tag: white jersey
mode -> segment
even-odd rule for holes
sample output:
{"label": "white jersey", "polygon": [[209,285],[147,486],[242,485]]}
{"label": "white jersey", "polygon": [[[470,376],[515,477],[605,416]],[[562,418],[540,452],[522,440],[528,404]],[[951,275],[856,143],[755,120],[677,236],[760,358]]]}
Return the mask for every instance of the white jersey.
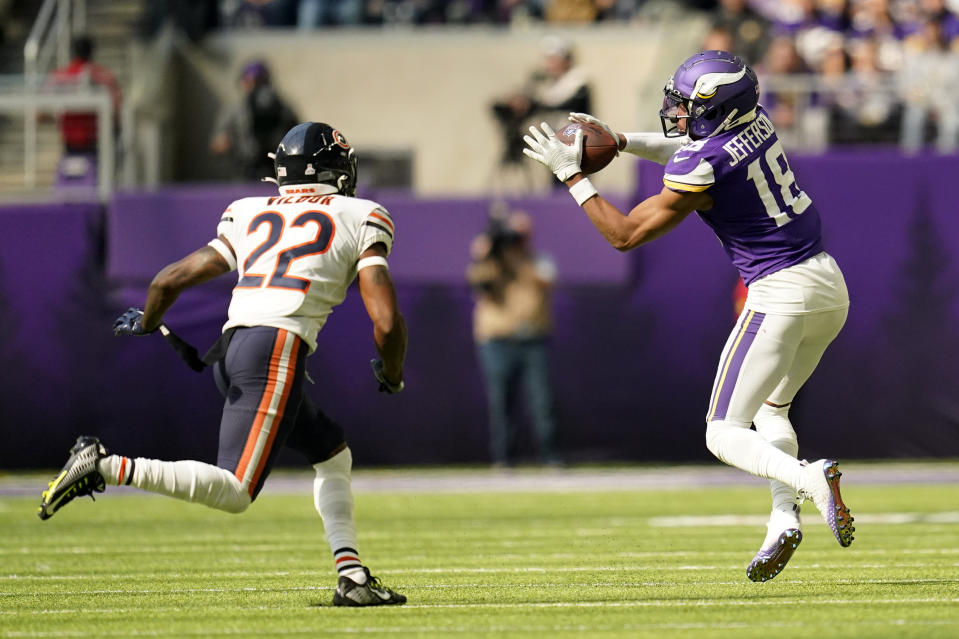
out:
{"label": "white jersey", "polygon": [[308,343],[311,353],[316,347],[317,335],[335,306],[341,303],[357,273],[357,263],[362,253],[375,243],[384,243],[388,254],[393,244],[394,224],[386,209],[373,201],[329,193],[331,186],[311,184],[282,186],[278,196],[245,198],[233,202],[224,212],[217,227],[217,234],[226,238],[233,248],[234,256],[220,239],[209,242],[238,271],[238,280],[234,289],[224,330],[238,326],[268,326],[290,330]]}

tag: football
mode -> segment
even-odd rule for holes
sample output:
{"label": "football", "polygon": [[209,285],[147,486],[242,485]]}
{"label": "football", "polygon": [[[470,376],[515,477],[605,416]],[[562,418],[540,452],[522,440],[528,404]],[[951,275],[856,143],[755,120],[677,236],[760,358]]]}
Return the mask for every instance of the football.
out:
{"label": "football", "polygon": [[607,133],[604,129],[594,124],[571,122],[557,132],[557,139],[571,146],[578,128],[583,130],[583,148],[581,166],[584,174],[596,173],[606,167],[616,155],[618,150],[618,141]]}

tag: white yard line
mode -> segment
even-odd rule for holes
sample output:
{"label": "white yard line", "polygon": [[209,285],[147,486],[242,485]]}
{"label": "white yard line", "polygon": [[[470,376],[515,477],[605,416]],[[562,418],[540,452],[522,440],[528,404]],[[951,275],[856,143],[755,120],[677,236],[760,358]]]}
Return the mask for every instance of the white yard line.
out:
{"label": "white yard line", "polygon": [[[745,581],[711,580],[700,579],[695,581],[583,582],[544,583],[536,582],[490,584],[481,582],[469,583],[436,583],[420,586],[407,586],[408,590],[460,590],[480,587],[490,589],[529,588],[567,588],[571,587],[594,588],[618,587],[643,588],[681,588],[717,586],[743,586]],[[230,588],[185,588],[151,589],[126,588],[122,589],[56,590],[56,596],[126,595],[135,596],[150,594],[176,595],[174,594],[259,592],[263,593],[309,591],[333,591],[333,586],[290,586],[284,587],[238,586]],[[515,568],[511,569],[451,569],[442,572],[458,574],[479,574],[568,573],[623,572],[622,568],[607,568],[597,569],[585,566],[551,570]],[[875,579],[857,578],[831,580],[834,584],[877,585],[887,584],[890,580],[879,578]],[[922,579],[896,579],[896,585],[942,585],[944,580],[940,578]],[[395,569],[391,573],[395,580],[397,575],[434,574],[439,571],[427,570],[409,570]],[[689,566],[684,568],[691,570],[727,570],[740,567],[736,566]],[[795,579],[778,579],[776,583],[804,584],[805,580]],[[16,597],[23,593],[0,591],[0,603],[6,597]],[[65,580],[76,581],[79,577],[50,576],[51,581]],[[98,582],[120,576],[99,575],[89,580]],[[896,565],[882,565],[874,568],[885,569],[900,567]],[[830,564],[814,568],[831,569],[836,565]],[[168,575],[156,575],[155,578],[172,578]],[[17,612],[0,610],[0,614],[9,614]],[[249,577],[263,577],[250,572]],[[959,577],[952,581],[959,587]],[[309,573],[308,577],[315,578],[315,573]],[[123,575],[129,581],[132,575]],[[861,568],[861,566],[849,566],[849,568]],[[801,568],[808,571],[810,566]]]}
{"label": "white yard line", "polygon": [[[577,492],[700,488],[706,486],[767,486],[767,481],[717,462],[709,465],[698,465],[620,466],[604,468],[577,466],[557,469],[534,467],[500,470],[481,468],[442,468],[354,469],[353,488],[356,493],[398,492],[403,493],[551,492]],[[959,462],[931,460],[923,462],[842,462],[845,483],[872,484],[959,483]],[[267,481],[262,494],[312,494],[313,476],[311,472],[278,468]],[[39,496],[49,478],[46,474],[31,473],[0,476],[0,496]],[[109,487],[110,493],[139,492],[127,487]]]}
{"label": "white yard line", "polygon": [[[484,609],[501,608],[505,609],[520,608],[524,609],[581,608],[687,608],[804,606],[819,605],[830,606],[944,604],[959,604],[959,597],[889,597],[870,599],[837,599],[836,598],[815,598],[719,600],[629,601],[541,602],[505,602],[410,604],[389,608],[395,611],[404,611],[428,609]],[[142,613],[144,608],[84,608],[75,609],[51,609],[0,611],[0,614],[11,616],[25,615],[100,614],[121,614]],[[245,610],[291,610],[291,606],[265,606],[253,607],[239,603],[235,608]],[[150,612],[183,611],[182,607],[149,607]],[[223,601],[217,604],[220,612],[229,607]],[[137,591],[143,594],[155,594],[155,591]],[[959,624],[957,619],[951,622]]]}

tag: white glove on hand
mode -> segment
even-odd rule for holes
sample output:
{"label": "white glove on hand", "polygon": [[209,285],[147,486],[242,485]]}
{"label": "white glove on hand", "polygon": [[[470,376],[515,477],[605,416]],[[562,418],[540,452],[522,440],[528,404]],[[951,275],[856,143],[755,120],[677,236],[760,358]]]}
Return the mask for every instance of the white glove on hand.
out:
{"label": "white glove on hand", "polygon": [[564,182],[577,173],[582,173],[581,165],[583,130],[577,130],[572,146],[565,144],[558,139],[549,125],[543,121],[541,125],[542,132],[533,125],[529,129],[532,136],[527,135],[523,138],[529,148],[523,150],[524,155],[543,164],[553,172],[559,180]]}
{"label": "white glove on hand", "polygon": [[[620,142],[619,134],[613,131],[611,127],[605,122],[589,114],[575,112],[571,112],[568,117],[568,121],[575,123],[588,123],[598,126],[603,129],[616,141],[618,146]],[[619,150],[617,147],[616,155],[619,156]]]}

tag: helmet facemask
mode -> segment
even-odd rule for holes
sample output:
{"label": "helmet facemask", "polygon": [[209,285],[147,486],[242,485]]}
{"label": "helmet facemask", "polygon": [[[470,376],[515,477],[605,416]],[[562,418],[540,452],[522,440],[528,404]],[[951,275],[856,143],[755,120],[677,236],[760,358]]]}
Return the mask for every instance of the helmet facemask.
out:
{"label": "helmet facemask", "polygon": [[[667,86],[664,92],[663,104],[659,114],[665,137],[682,137],[689,132],[688,122],[695,108],[694,102]],[[685,131],[680,130],[678,124],[681,119],[686,121]]]}

